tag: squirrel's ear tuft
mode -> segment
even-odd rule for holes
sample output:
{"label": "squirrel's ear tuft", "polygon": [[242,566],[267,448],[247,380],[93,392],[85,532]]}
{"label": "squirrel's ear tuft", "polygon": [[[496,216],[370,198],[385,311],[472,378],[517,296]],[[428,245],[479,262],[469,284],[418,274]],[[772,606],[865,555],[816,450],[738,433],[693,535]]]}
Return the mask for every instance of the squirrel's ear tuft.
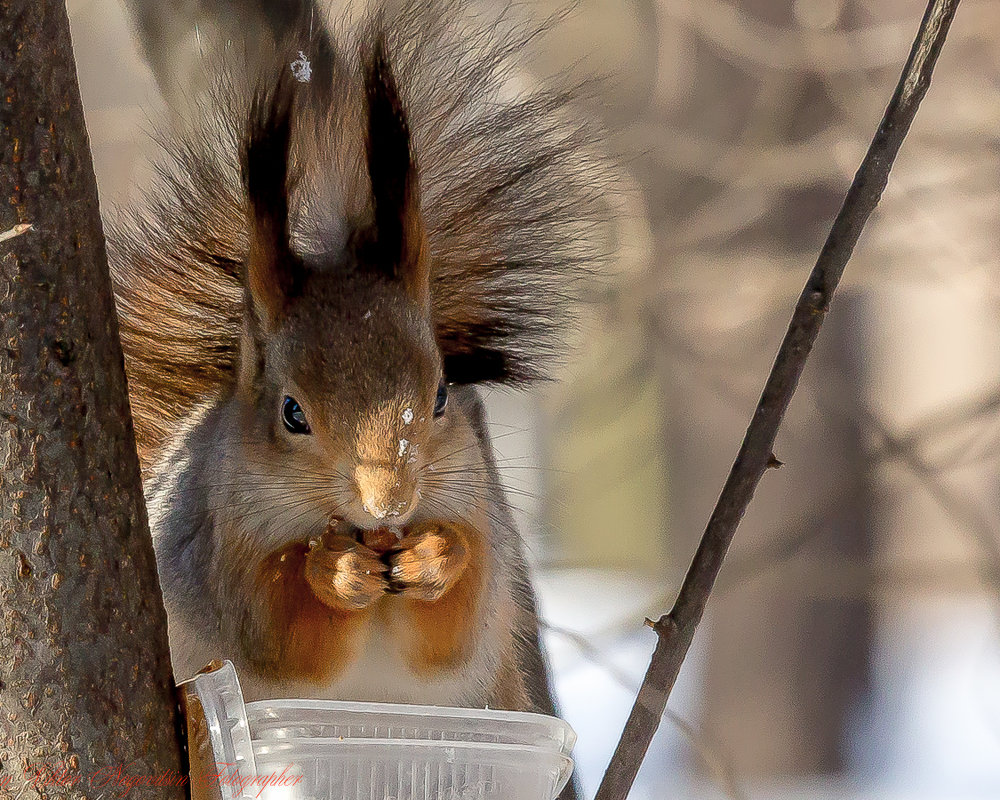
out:
{"label": "squirrel's ear tuft", "polygon": [[245,289],[259,323],[272,325],[281,315],[288,301],[299,293],[304,273],[302,261],[291,250],[289,234],[289,164],[294,102],[294,89],[289,77],[283,71],[271,90],[258,90],[254,96],[241,152],[242,179],[248,202],[250,234],[250,248],[245,274]]}
{"label": "squirrel's ear tuft", "polygon": [[421,302],[428,303],[428,267],[426,253],[426,236],[421,218],[417,167],[414,158],[408,121],[389,60],[384,35],[378,35],[373,43],[362,52],[362,59],[367,107],[367,169],[371,184],[374,213],[374,228],[371,232],[365,259],[371,266],[385,271],[393,277],[402,280],[413,296]]}
{"label": "squirrel's ear tuft", "polygon": [[528,382],[537,376],[510,355],[518,356],[515,329],[508,321],[498,318],[493,320],[485,319],[475,322],[467,319],[458,326],[445,321],[438,321],[436,332],[443,359],[444,378],[449,383],[462,385],[490,383],[516,385]]}
{"label": "squirrel's ear tuft", "polygon": [[511,373],[506,355],[500,350],[485,348],[473,351],[448,352],[445,346],[443,357],[443,368],[445,380],[449,383],[461,385],[494,383],[499,384],[509,383],[516,385],[521,377]]}

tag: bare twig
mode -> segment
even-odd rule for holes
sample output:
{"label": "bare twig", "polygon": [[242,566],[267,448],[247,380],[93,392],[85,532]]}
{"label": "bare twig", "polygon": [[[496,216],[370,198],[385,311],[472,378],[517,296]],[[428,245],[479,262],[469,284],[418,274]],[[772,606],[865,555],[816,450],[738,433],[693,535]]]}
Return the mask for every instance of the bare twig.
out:
{"label": "bare twig", "polygon": [[595,800],[625,800],[665,709],[666,704],[736,530],[769,463],[776,435],[826,314],[834,292],[861,233],[886,186],[889,171],[930,82],[931,74],[958,5],[958,0],[931,0],[899,81],[882,120],[796,306],[793,316],[734,464],[671,611],[652,624],[658,635],[658,642],[632,710]]}
{"label": "bare twig", "polygon": [[[678,714],[668,709],[664,713],[665,718],[686,738],[695,752],[709,770],[715,773],[722,789],[731,800],[746,800],[747,796],[741,780],[729,758],[725,754],[719,742]],[[636,691],[635,682],[598,647],[580,632],[542,621],[545,630],[567,640],[591,663],[601,668],[622,688],[631,693]]]}

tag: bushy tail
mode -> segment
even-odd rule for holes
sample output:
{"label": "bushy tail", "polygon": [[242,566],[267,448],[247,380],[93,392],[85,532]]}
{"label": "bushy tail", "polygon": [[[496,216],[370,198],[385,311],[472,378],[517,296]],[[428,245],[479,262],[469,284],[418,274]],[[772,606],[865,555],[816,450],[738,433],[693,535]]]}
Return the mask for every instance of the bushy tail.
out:
{"label": "bushy tail", "polygon": [[291,197],[292,243],[307,260],[340,248],[369,200],[363,171],[364,138],[359,53],[383,36],[407,113],[419,175],[421,204],[431,256],[432,311],[449,382],[520,384],[546,375],[548,360],[560,351],[582,279],[596,272],[610,256],[606,230],[613,171],[596,153],[594,130],[574,110],[573,93],[534,87],[524,81],[518,63],[536,31],[514,23],[509,9],[487,22],[473,16],[459,0],[433,0],[374,11],[320,40],[309,29],[268,51],[269,70],[237,68],[230,50],[227,63],[213,65],[219,79],[211,99],[163,140],[168,154],[155,185],[139,205],[120,211],[109,227],[112,264],[141,455],[146,462],[195,405],[226,392],[231,387],[243,315],[242,272],[248,249],[247,211],[237,161],[255,91],[262,85],[259,71],[273,79],[283,69],[309,77],[296,98],[301,113],[292,148],[293,167],[299,174]]}

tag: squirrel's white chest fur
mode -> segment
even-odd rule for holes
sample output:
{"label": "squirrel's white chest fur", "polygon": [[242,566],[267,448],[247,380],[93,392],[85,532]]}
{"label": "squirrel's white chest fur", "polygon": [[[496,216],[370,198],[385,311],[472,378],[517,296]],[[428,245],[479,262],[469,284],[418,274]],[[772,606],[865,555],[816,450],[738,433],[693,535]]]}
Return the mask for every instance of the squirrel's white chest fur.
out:
{"label": "squirrel's white chest fur", "polygon": [[392,702],[446,706],[461,706],[478,701],[483,688],[476,678],[478,671],[471,663],[445,673],[431,675],[415,673],[406,661],[403,641],[391,636],[391,626],[374,623],[356,657],[327,683],[272,680],[260,674],[236,652],[231,652],[221,643],[196,629],[168,610],[168,626],[173,670],[178,681],[189,678],[220,655],[234,662],[246,701],[283,698],[340,699],[361,701]]}

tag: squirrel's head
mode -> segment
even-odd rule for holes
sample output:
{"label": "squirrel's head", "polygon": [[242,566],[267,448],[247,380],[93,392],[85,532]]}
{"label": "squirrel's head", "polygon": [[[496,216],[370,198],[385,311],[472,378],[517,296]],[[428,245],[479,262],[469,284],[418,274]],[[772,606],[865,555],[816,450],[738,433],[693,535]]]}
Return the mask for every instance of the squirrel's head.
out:
{"label": "squirrel's head", "polygon": [[404,522],[417,506],[421,471],[455,438],[439,350],[431,318],[426,240],[420,213],[416,165],[411,150],[408,125],[383,46],[378,43],[364,60],[367,113],[367,171],[371,186],[371,219],[352,234],[346,248],[332,263],[308,264],[291,249],[288,217],[289,163],[294,101],[290,85],[281,81],[274,92],[256,102],[243,151],[243,176],[249,202],[250,250],[245,272],[245,323],[237,388],[258,459],[281,460],[302,496],[361,527]]}

